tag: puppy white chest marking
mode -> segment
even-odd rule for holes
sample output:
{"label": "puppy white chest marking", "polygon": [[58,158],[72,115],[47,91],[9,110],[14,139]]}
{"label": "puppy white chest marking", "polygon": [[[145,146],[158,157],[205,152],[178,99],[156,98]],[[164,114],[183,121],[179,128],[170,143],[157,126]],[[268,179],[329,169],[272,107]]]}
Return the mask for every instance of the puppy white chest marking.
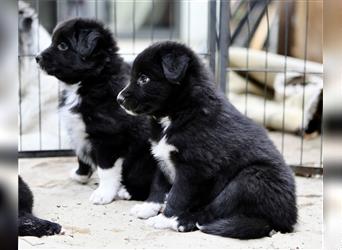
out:
{"label": "puppy white chest marking", "polygon": [[[176,172],[176,170],[172,161],[170,157],[171,152],[177,152],[178,150],[175,146],[167,143],[167,139],[165,134],[160,141],[156,142],[152,141],[152,153],[154,156],[159,162],[159,166],[160,168],[171,183],[173,183],[175,178]],[[161,120],[161,124],[163,128],[164,133],[170,125],[171,124],[170,120],[166,117],[167,118]]]}
{"label": "puppy white chest marking", "polygon": [[62,118],[67,130],[69,137],[70,143],[72,147],[75,151],[77,156],[83,161],[91,166],[95,167],[94,163],[90,157],[91,149],[91,145],[88,139],[88,134],[86,133],[86,129],[85,124],[82,117],[80,113],[76,113],[72,110],[81,103],[81,98],[77,92],[79,88],[79,84],[69,85],[63,84],[66,96],[65,97],[65,101],[64,105],[61,109]]}

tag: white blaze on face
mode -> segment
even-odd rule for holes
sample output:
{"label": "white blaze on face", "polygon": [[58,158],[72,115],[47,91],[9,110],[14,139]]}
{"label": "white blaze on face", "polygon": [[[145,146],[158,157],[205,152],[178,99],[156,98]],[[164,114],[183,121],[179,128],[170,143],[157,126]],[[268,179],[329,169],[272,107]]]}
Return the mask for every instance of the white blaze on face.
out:
{"label": "white blaze on face", "polygon": [[121,186],[122,172],[122,167],[123,159],[119,157],[112,168],[106,169],[98,168],[99,183],[99,187],[94,191],[90,198],[90,201],[94,204],[107,204],[113,201],[115,197],[116,197]]}
{"label": "white blaze on face", "polygon": [[[133,116],[137,116],[137,114],[125,108],[123,105],[119,104],[122,109],[128,114]],[[129,82],[124,89],[120,91],[117,97],[117,98],[122,97],[122,93],[130,86]]]}

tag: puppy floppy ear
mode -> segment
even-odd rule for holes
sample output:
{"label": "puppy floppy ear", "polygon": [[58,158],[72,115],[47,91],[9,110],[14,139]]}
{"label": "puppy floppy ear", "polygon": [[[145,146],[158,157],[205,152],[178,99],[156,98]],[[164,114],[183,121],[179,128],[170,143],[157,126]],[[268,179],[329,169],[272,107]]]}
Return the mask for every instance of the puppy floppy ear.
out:
{"label": "puppy floppy ear", "polygon": [[97,31],[83,30],[81,30],[79,34],[78,47],[79,53],[80,53],[82,57],[87,57],[91,55],[95,49],[97,45],[100,38],[101,38],[101,34]]}
{"label": "puppy floppy ear", "polygon": [[187,55],[183,54],[184,55],[178,55],[174,53],[170,53],[163,56],[162,57],[162,66],[164,75],[166,79],[172,83],[176,84],[180,84],[180,82],[184,76],[188,67],[188,66],[190,59]]}

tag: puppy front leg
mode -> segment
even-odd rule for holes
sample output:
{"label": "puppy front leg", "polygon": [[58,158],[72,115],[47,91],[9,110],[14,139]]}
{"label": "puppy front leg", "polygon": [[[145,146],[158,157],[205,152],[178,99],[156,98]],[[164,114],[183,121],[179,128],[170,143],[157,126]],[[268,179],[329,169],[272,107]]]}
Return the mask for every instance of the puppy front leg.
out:
{"label": "puppy front leg", "polygon": [[195,222],[185,226],[185,224],[189,224],[187,219],[184,220],[183,215],[181,222],[178,217],[186,213],[187,215],[188,210],[192,207],[191,203],[193,199],[197,194],[200,189],[198,180],[194,181],[185,176],[180,176],[177,174],[174,182],[168,196],[165,209],[163,213],[149,219],[148,218],[147,224],[159,229],[169,228],[178,231],[189,231],[195,228]]}
{"label": "puppy front leg", "polygon": [[164,175],[161,171],[160,169],[157,169],[151,186],[151,190],[148,198],[145,202],[141,204],[137,204],[130,210],[130,214],[141,219],[146,219],[157,215],[162,211],[166,197],[166,196],[170,189],[171,185],[167,180]]}
{"label": "puppy front leg", "polygon": [[98,170],[97,170],[99,178],[99,185],[97,189],[91,194],[90,201],[94,204],[107,204],[112,202],[118,193],[121,186],[122,170],[123,158],[121,158],[107,159],[103,156],[97,157],[98,161]]}

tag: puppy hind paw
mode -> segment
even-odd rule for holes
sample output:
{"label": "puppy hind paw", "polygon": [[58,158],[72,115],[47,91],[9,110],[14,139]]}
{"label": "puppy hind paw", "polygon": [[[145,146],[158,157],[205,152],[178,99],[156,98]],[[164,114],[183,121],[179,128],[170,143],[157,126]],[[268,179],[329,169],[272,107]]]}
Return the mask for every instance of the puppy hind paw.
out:
{"label": "puppy hind paw", "polygon": [[122,186],[119,190],[115,199],[120,200],[130,200],[131,198],[131,196],[124,186]]}
{"label": "puppy hind paw", "polygon": [[157,229],[171,229],[175,231],[178,231],[178,224],[177,217],[166,217],[162,214],[157,215],[148,219],[147,218],[146,224],[153,227]]}
{"label": "puppy hind paw", "polygon": [[156,216],[160,211],[162,207],[162,204],[158,203],[150,202],[145,202],[141,204],[136,204],[130,211],[130,215],[134,216],[141,219],[148,219],[148,218]]}
{"label": "puppy hind paw", "polygon": [[77,172],[78,168],[75,168],[71,170],[69,175],[71,179],[81,184],[85,184],[89,181],[91,174],[85,175],[79,175]]}

